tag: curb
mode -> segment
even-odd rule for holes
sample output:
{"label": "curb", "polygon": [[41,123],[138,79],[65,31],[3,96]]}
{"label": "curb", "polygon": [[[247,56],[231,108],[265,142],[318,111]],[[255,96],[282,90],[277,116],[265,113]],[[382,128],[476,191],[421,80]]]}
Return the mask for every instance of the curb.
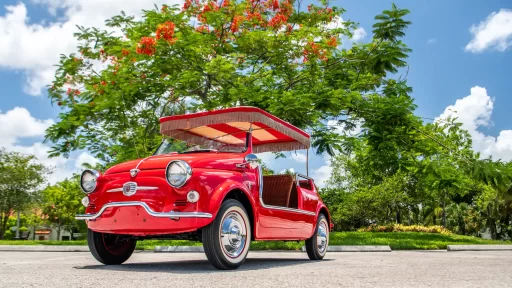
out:
{"label": "curb", "polygon": [[[390,246],[375,246],[361,245],[359,246],[329,246],[327,250],[329,252],[392,252]],[[203,246],[156,246],[153,252],[160,253],[187,252],[204,252]],[[305,252],[306,250],[304,245],[300,252]],[[261,250],[265,252],[270,250]],[[297,252],[295,251],[287,251],[290,252]]]}
{"label": "curb", "polygon": [[88,246],[81,246],[75,245],[77,246],[55,245],[0,245],[0,251],[12,251],[35,252],[89,252]]}
{"label": "curb", "polygon": [[[391,246],[385,245],[380,246],[362,245],[350,245],[352,246],[344,245],[340,245],[336,246],[328,246],[327,248],[327,252],[390,252],[392,251],[390,247]],[[302,252],[306,252],[306,248],[304,245],[301,250]]]}
{"label": "curb", "polygon": [[448,245],[447,247],[447,251],[512,251],[512,245]]}
{"label": "curb", "polygon": [[183,252],[204,252],[203,246],[157,246],[153,249],[155,253],[164,253]]}
{"label": "curb", "polygon": [[[89,252],[88,246],[82,246],[36,245],[0,245],[0,251],[38,252]],[[392,252],[391,248],[388,246],[382,246],[357,245],[353,246],[329,246],[327,250],[329,252]],[[192,252],[204,252],[203,246],[156,246],[153,252],[158,253],[169,253]],[[502,250],[512,250],[512,245],[488,245],[490,246],[509,246],[508,249],[499,249]],[[448,246],[449,251],[472,251],[470,250],[450,250],[450,246]],[[306,251],[305,246],[301,248],[302,253]],[[274,251],[272,250],[262,250],[261,252]],[[475,251],[491,251],[489,250],[472,250]],[[301,252],[299,251],[290,251],[286,250],[286,252]],[[252,251],[256,253],[261,251]],[[457,245],[460,246],[468,246],[466,245]],[[498,247],[503,248],[505,247]]]}

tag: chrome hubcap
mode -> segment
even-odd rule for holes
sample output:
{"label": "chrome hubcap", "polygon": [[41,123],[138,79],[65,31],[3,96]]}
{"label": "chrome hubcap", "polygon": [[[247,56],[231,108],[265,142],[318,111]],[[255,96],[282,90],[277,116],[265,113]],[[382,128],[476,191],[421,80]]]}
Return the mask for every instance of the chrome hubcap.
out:
{"label": "chrome hubcap", "polygon": [[317,248],[319,253],[322,254],[324,253],[327,247],[328,241],[328,235],[327,224],[325,221],[321,221],[319,224],[319,225],[317,233]]}
{"label": "chrome hubcap", "polygon": [[245,247],[246,243],[247,230],[245,221],[241,215],[237,212],[233,211],[227,214],[223,219],[220,234],[220,238],[223,252],[229,257],[234,258],[238,257],[243,251]]}

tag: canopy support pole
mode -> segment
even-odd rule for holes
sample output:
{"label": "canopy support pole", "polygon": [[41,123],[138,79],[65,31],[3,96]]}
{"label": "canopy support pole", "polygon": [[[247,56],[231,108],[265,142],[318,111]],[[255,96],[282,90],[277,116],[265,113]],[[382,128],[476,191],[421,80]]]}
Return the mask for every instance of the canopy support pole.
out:
{"label": "canopy support pole", "polygon": [[309,176],[309,164],[308,166],[309,162],[308,164],[309,160],[309,149],[310,148],[306,149],[306,176],[310,177]]}

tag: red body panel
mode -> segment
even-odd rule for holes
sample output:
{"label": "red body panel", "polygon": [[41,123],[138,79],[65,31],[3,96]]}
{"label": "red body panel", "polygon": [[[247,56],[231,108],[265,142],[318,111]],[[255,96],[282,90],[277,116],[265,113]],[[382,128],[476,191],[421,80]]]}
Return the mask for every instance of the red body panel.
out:
{"label": "red body panel", "polygon": [[[174,154],[150,157],[120,164],[109,169],[97,179],[97,189],[89,195],[90,203],[85,212],[93,214],[99,211],[103,205],[112,202],[138,201],[146,203],[154,212],[204,212],[212,214],[213,218],[183,218],[179,219],[157,218],[150,215],[141,207],[119,207],[109,208],[97,219],[88,221],[89,228],[95,231],[139,236],[182,233],[194,231],[208,225],[213,221],[222,202],[227,194],[235,189],[244,193],[249,200],[253,213],[253,234],[256,240],[292,240],[307,239],[313,234],[320,209],[326,209],[318,195],[311,180],[310,186],[313,190],[297,187],[299,211],[288,211],[264,207],[259,196],[258,169],[239,168],[235,165],[242,163],[246,153],[206,153]],[[166,182],[165,169],[171,160],[184,160],[193,168],[192,176],[183,187],[173,188]],[[121,192],[106,192],[110,190],[120,188],[127,182],[135,182],[140,186],[150,186],[155,189],[144,191],[137,191],[133,196],[126,196]],[[199,192],[200,197],[197,203],[186,202],[186,194],[192,190]],[[137,167],[140,171],[135,177],[131,177],[129,170]]]}

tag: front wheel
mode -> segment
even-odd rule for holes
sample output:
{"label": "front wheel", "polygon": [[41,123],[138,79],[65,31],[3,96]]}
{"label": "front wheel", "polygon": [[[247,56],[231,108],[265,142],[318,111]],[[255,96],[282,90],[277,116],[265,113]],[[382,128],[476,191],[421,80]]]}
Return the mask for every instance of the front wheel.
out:
{"label": "front wheel", "polygon": [[251,239],[251,231],[249,218],[246,211],[243,206],[239,201],[232,199],[227,199],[221,206],[214,221],[207,226],[202,231],[202,240],[205,253],[210,263],[216,268],[221,270],[236,269],[244,262],[247,256]]}
{"label": "front wheel", "polygon": [[315,232],[310,238],[306,240],[306,249],[308,256],[311,260],[322,260],[326,254],[329,240],[329,226],[328,222],[326,218],[323,214],[320,214],[318,218],[316,227]]}
{"label": "front wheel", "polygon": [[88,245],[91,252],[95,259],[104,264],[109,265],[115,265],[124,263],[132,254],[136,245],[136,240],[132,239],[129,236],[123,235],[102,233],[93,231],[88,228],[87,240],[88,238]]}

